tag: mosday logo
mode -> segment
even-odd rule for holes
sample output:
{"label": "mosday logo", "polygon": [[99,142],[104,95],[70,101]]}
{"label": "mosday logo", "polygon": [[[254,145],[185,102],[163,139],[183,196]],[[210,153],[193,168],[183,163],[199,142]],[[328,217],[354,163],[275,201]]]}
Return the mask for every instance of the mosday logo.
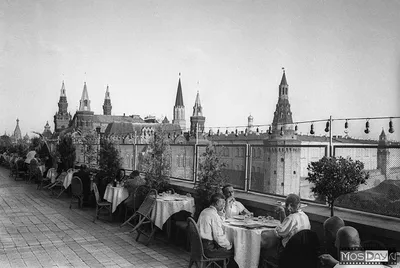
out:
{"label": "mosday logo", "polygon": [[380,264],[384,263],[389,264],[397,264],[397,255],[395,250],[372,250],[357,248],[351,248],[349,249],[344,249],[340,250],[339,260],[341,264],[350,264],[355,265],[360,264],[364,265],[369,264]]}

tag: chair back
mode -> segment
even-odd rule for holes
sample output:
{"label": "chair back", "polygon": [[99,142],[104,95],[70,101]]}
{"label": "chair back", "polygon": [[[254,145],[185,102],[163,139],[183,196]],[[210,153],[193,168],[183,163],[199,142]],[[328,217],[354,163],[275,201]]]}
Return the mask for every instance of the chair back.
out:
{"label": "chair back", "polygon": [[294,267],[303,267],[314,268],[318,267],[319,263],[319,259],[320,243],[317,235],[314,231],[308,230],[301,230],[290,238],[285,248],[279,261],[279,267],[285,268]]}
{"label": "chair back", "polygon": [[72,195],[78,196],[83,194],[83,186],[82,182],[80,178],[76,176],[74,176],[71,181],[71,189]]}
{"label": "chair back", "polygon": [[149,218],[154,207],[156,203],[157,193],[158,195],[157,190],[153,189],[151,189],[148,194],[147,194],[145,199],[137,211],[137,213],[138,213],[148,218]]}
{"label": "chair back", "polygon": [[96,183],[93,182],[92,184],[94,193],[95,194],[96,202],[97,204],[101,202],[99,191]]}
{"label": "chair back", "polygon": [[201,261],[203,258],[204,254],[203,250],[203,246],[199,231],[197,225],[195,221],[192,217],[188,217],[187,221],[188,223],[188,237],[190,242],[191,252],[191,260],[196,261]]}
{"label": "chair back", "polygon": [[134,197],[133,208],[135,211],[138,210],[138,209],[144,201],[144,200],[148,193],[148,187],[144,185],[141,185],[137,187],[134,192]]}
{"label": "chair back", "polygon": [[51,181],[53,184],[57,176],[57,172],[55,168],[50,168],[47,172],[46,178],[51,180]]}

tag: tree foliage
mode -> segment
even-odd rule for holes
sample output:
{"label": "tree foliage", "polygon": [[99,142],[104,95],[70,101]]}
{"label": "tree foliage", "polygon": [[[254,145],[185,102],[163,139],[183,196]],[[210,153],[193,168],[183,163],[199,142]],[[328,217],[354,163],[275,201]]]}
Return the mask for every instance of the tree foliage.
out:
{"label": "tree foliage", "polygon": [[82,138],[82,142],[84,154],[84,162],[89,168],[93,168],[96,164],[97,156],[98,152],[97,150],[98,146],[97,144],[98,140],[97,136],[95,132],[88,132],[87,134],[86,132]]}
{"label": "tree foliage", "polygon": [[122,165],[122,160],[120,156],[120,154],[118,150],[112,141],[107,139],[105,139],[101,141],[101,142],[99,165],[99,166],[106,176],[110,178],[115,178],[118,172]]}
{"label": "tree foliage", "polygon": [[366,184],[366,181],[369,177],[369,173],[364,170],[364,164],[360,161],[355,161],[350,158],[337,157],[324,157],[316,162],[311,162],[308,167],[308,177],[305,179],[314,184],[314,185],[311,189],[315,196],[319,199],[324,200],[328,203],[331,210],[331,216],[333,216],[334,203],[337,198],[345,194],[357,192],[358,188],[360,184]]}
{"label": "tree foliage", "polygon": [[165,130],[160,127],[158,127],[154,133],[154,135],[150,141],[149,145],[143,159],[141,167],[142,171],[146,173],[146,185],[151,188],[161,191],[165,190],[166,188],[170,186],[169,175],[170,177],[171,161],[171,153],[170,142],[168,138],[168,134]]}
{"label": "tree foliage", "polygon": [[199,165],[198,178],[195,188],[198,200],[197,201],[197,210],[199,214],[205,207],[209,206],[209,201],[211,196],[215,193],[221,192],[221,188],[226,184],[226,179],[223,175],[223,169],[226,165],[220,161],[220,158],[216,151],[215,146],[211,145],[206,147],[206,151],[201,155],[201,160]]}
{"label": "tree foliage", "polygon": [[59,144],[57,145],[57,149],[60,160],[63,166],[63,170],[67,170],[74,167],[76,156],[76,150],[71,136],[69,135],[64,135],[60,140]]}

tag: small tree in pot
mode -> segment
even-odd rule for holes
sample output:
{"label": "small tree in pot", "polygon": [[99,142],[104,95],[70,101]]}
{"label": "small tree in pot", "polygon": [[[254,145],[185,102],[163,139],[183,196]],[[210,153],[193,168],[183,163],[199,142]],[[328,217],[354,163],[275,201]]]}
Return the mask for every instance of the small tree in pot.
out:
{"label": "small tree in pot", "polygon": [[141,166],[142,171],[146,174],[146,185],[150,188],[160,191],[166,190],[171,185],[169,180],[171,165],[171,153],[170,142],[168,137],[168,133],[161,127],[158,127],[154,133],[154,135],[151,139],[146,152],[143,159]]}
{"label": "small tree in pot", "polygon": [[206,151],[202,155],[202,160],[200,161],[198,175],[198,180],[195,186],[197,200],[196,201],[196,213],[197,215],[205,208],[209,206],[209,201],[211,196],[215,193],[221,192],[222,187],[226,184],[226,179],[223,175],[222,171],[226,165],[220,161],[219,156],[216,151],[216,147],[212,145],[206,146]]}
{"label": "small tree in pot", "polygon": [[308,167],[308,175],[307,180],[314,184],[311,188],[311,190],[319,200],[325,200],[329,205],[332,217],[334,214],[334,203],[337,198],[345,194],[357,192],[359,184],[366,184],[366,181],[369,177],[369,173],[364,170],[364,164],[357,160],[355,161],[350,158],[337,157],[324,157],[316,162],[311,162]]}

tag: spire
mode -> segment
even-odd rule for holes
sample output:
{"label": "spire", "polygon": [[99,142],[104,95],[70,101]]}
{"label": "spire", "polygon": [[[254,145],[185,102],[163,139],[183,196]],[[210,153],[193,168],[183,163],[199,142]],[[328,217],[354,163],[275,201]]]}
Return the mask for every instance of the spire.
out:
{"label": "spire", "polygon": [[112,106],[111,103],[109,88],[108,84],[107,86],[105,96],[103,107],[103,114],[106,115],[111,115]]}
{"label": "spire", "polygon": [[202,108],[200,100],[199,91],[197,91],[197,93],[194,107],[193,108],[193,116],[202,116]]}
{"label": "spire", "polygon": [[286,68],[282,67],[283,73],[280,85],[288,85],[287,82],[285,73],[285,69]]}
{"label": "spire", "polygon": [[180,80],[181,73],[179,73],[179,78],[177,92],[176,97],[175,106],[184,106],[183,99],[181,84],[181,78]]}
{"label": "spire", "polygon": [[21,130],[20,129],[19,124],[19,120],[17,117],[16,122],[17,122],[16,127],[14,131],[14,135],[13,135],[15,140],[18,141],[16,140],[21,140],[22,138]]}
{"label": "spire", "polygon": [[291,125],[289,125],[293,123],[292,117],[292,113],[290,109],[290,105],[288,95],[288,86],[286,78],[285,70],[283,67],[283,73],[280,85],[279,86],[279,94],[278,101],[276,105],[276,109],[274,113],[273,123],[272,124],[273,130],[281,132],[280,131],[282,127],[286,132],[291,129]]}
{"label": "spire", "polygon": [[105,99],[110,99],[109,86],[108,84],[107,86],[105,95]]}
{"label": "spire", "polygon": [[66,91],[64,81],[63,79],[60,95],[60,97],[66,97]]}
{"label": "spire", "polygon": [[382,127],[381,135],[380,133],[379,139],[382,140],[386,140],[386,135],[384,130]]}
{"label": "spire", "polygon": [[88,95],[87,87],[86,82],[84,82],[84,86],[81,99],[80,102],[79,111],[91,111],[90,108],[90,101]]}

